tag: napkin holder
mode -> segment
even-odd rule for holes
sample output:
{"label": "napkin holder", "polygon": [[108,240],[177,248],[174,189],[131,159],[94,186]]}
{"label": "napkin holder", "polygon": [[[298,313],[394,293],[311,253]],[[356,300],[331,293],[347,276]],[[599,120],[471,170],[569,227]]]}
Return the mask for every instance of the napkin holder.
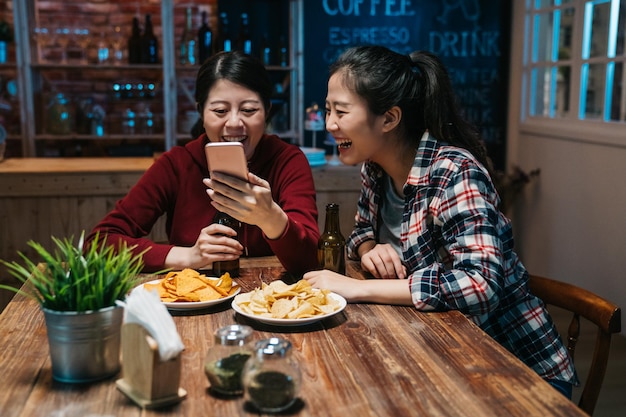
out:
{"label": "napkin holder", "polygon": [[124,323],[122,327],[121,341],[122,347],[122,368],[123,378],[116,381],[117,388],[142,408],[157,408],[177,403],[181,401],[186,397],[187,393],[184,389],[179,387],[181,366],[181,354],[166,361],[161,361],[157,343],[150,335],[143,326],[135,323]]}

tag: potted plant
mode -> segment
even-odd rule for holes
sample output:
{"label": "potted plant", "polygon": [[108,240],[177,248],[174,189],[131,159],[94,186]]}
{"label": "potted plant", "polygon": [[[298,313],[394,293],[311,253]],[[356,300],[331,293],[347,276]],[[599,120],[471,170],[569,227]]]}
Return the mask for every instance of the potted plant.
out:
{"label": "potted plant", "polygon": [[24,263],[0,261],[14,277],[24,284],[21,288],[4,285],[0,287],[34,299],[38,302],[44,314],[46,324],[51,357],[53,378],[63,382],[89,382],[109,377],[120,371],[120,332],[123,316],[123,307],[117,305],[115,301],[124,299],[130,290],[140,282],[139,272],[143,269],[142,253],[134,255],[133,248],[124,243],[116,247],[106,244],[98,236],[86,247],[83,232],[76,246],[73,238],[60,239],[53,237],[54,251],[48,251],[39,243],[30,240],[28,244],[41,258],[41,262],[32,260],[19,251],[20,256]]}

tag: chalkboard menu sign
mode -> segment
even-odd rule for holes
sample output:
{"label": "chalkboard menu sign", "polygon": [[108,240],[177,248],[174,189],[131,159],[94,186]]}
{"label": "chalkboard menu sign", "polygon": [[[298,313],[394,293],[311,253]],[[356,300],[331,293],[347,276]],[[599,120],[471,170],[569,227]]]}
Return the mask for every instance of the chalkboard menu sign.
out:
{"label": "chalkboard menu sign", "polygon": [[508,70],[510,15],[510,1],[469,0],[305,0],[304,5],[304,67],[305,103],[307,107],[311,102],[324,103],[327,89],[328,67],[346,48],[357,45],[372,44],[382,45],[401,53],[407,54],[415,50],[428,50],[438,55],[446,65],[460,102],[467,118],[478,126],[497,168],[503,169],[505,155],[506,113],[508,85]]}

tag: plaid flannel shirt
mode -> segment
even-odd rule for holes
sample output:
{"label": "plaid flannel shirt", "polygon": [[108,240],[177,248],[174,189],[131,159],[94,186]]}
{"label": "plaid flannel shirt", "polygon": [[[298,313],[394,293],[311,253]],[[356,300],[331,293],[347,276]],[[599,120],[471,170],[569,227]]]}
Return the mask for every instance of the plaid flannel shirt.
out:
{"label": "plaid flannel shirt", "polygon": [[[426,132],[420,142],[414,164],[404,187],[405,205],[401,227],[401,239],[404,263],[409,273],[408,284],[415,307],[424,311],[442,311],[454,309],[461,311],[492,337],[544,378],[577,383],[573,364],[542,302],[530,293],[527,286],[528,273],[513,250],[513,236],[510,222],[498,209],[499,198],[487,171],[467,150],[440,143]],[[385,172],[376,164],[366,162],[361,169],[362,187],[357,209],[355,228],[347,242],[348,256],[358,260],[357,247],[366,240],[378,240],[377,223]]]}

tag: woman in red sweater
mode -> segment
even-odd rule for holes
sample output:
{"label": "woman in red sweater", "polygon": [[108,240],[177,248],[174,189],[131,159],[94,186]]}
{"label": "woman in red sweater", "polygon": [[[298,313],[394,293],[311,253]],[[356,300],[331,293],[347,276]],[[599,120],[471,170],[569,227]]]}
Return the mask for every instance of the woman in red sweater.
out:
{"label": "woman in red sweater", "polygon": [[[265,256],[275,254],[288,271],[299,274],[317,268],[316,248],[319,235],[313,178],[307,159],[298,147],[284,142],[276,136],[265,134],[265,123],[269,113],[272,85],[264,67],[257,59],[239,52],[219,53],[204,62],[197,75],[195,97],[205,133],[183,147],[177,146],[160,156],[129,192],[93,230],[90,239],[97,233],[107,236],[109,242],[121,240],[136,246],[137,253],[149,249],[144,255],[144,271],[154,271],[166,268],[179,269],[185,268],[210,269],[213,262],[236,259],[241,256]],[[204,149],[206,142],[242,142],[248,163],[248,183],[222,174],[209,178]],[[145,237],[161,215],[167,215],[166,228],[168,244],[154,242]],[[232,228],[213,223],[217,208],[244,223],[238,237]]]}

